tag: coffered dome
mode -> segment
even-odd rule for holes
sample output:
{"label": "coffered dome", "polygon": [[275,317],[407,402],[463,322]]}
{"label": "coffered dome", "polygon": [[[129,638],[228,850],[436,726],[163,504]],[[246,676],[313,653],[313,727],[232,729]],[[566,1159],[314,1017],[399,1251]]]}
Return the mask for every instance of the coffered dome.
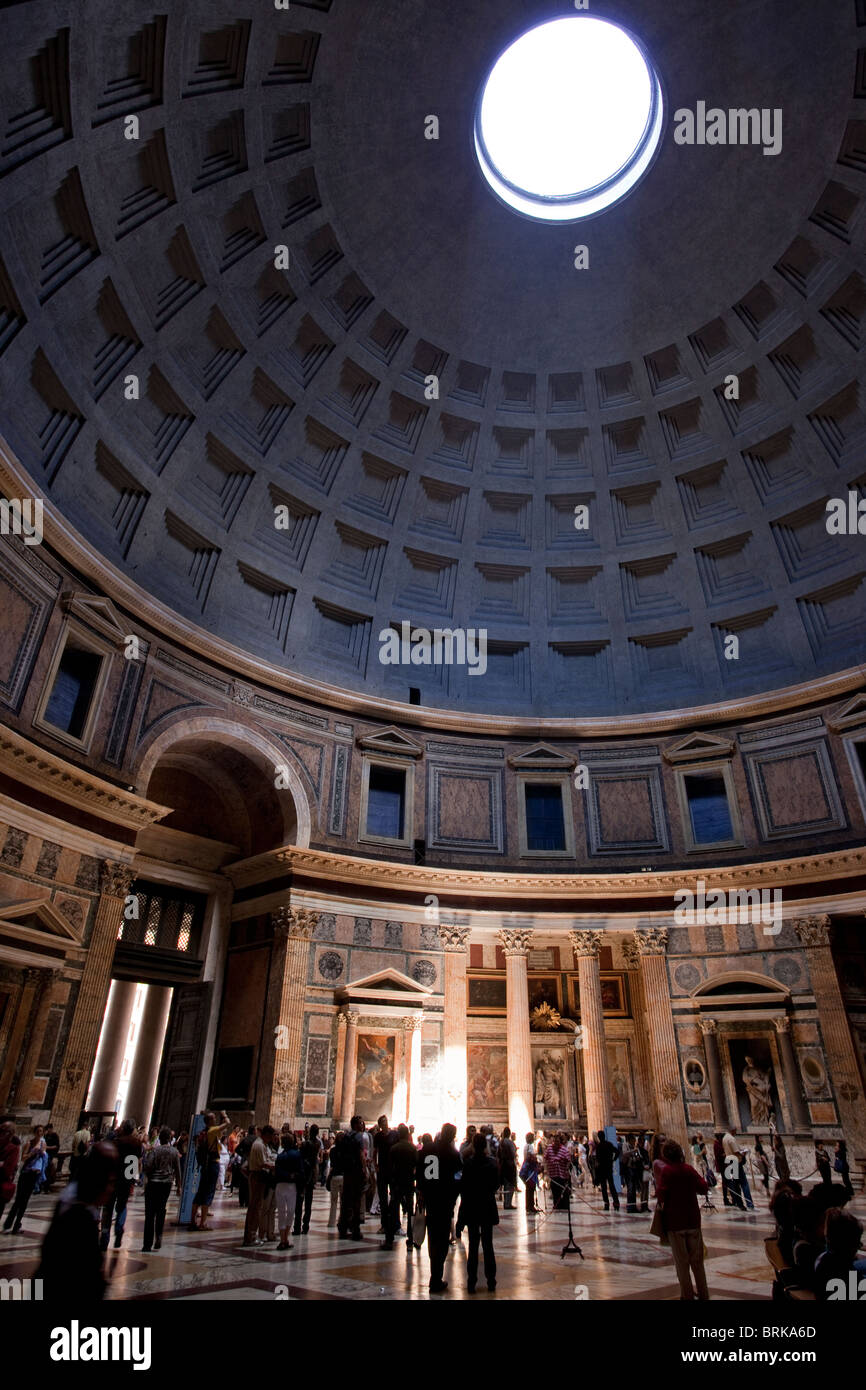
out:
{"label": "coffered dome", "polygon": [[[436,706],[530,714],[616,714],[708,703],[806,681],[863,661],[863,538],[827,534],[825,502],[863,486],[863,217],[866,183],[866,13],[852,0],[830,7],[794,0],[730,9],[684,0],[651,7],[624,0],[608,14],[644,43],[662,82],[666,121],[656,162],[625,200],[584,222],[549,226],[521,217],[491,194],[476,161],[472,132],[480,86],[499,54],[530,25],[552,17],[547,3],[297,0],[289,7],[167,0],[155,14],[138,4],[47,1],[6,6],[0,26],[6,55],[0,98],[0,431],[41,492],[113,566],[190,622],[279,668],[350,689]],[[402,623],[487,630],[489,667],[483,680],[455,667],[381,665],[378,634]],[[780,111],[783,147],[677,145],[672,115],[698,105]],[[575,508],[586,506],[589,526],[575,529]],[[738,638],[739,659],[725,659],[730,634]]]}

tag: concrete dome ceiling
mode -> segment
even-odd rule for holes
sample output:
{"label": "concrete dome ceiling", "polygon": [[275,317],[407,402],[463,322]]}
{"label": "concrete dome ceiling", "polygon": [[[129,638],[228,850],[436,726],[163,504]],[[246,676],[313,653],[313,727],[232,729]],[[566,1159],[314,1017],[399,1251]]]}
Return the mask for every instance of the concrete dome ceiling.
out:
{"label": "concrete dome ceiling", "polygon": [[[493,198],[473,160],[472,121],[477,90],[498,53],[529,25],[564,11],[528,0],[468,5],[462,0],[295,0],[285,13],[263,4],[29,2],[0,11],[0,431],[44,493],[109,561],[184,617],[281,668],[350,688],[439,706],[543,715],[650,711],[760,693],[863,661],[863,538],[827,535],[824,503],[866,482],[863,374],[866,175],[866,4],[790,0],[713,8],[701,0],[615,4],[592,13],[622,22],[646,44],[664,82],[668,119],[658,160],[630,197],[593,220],[560,228],[522,220]],[[381,666],[378,632],[400,622],[487,629],[489,673]],[[709,106],[782,108],[784,148],[676,146],[671,113],[704,100]],[[574,530],[574,507],[589,505],[590,531]],[[575,244],[589,247],[590,270],[574,269]],[[274,269],[274,247],[289,246],[289,270]],[[728,633],[739,637],[740,660],[723,658]],[[439,141],[423,138],[428,114],[440,118]],[[140,119],[139,141],[123,138],[127,115]],[[124,380],[138,376],[141,400],[125,400]],[[739,400],[724,399],[724,378],[738,376]],[[440,377],[440,399],[424,399],[428,375]]]}

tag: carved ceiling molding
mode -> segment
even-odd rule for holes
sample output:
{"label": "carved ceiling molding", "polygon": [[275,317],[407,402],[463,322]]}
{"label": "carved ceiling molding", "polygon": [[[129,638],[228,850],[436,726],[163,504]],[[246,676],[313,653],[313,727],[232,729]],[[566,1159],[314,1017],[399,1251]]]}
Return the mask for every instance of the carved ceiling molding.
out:
{"label": "carved ceiling molding", "polygon": [[866,847],[786,860],[648,874],[640,873],[576,874],[512,873],[411,865],[291,846],[287,846],[232,868],[231,877],[238,887],[273,878],[275,864],[283,864],[296,880],[302,876],[346,883],[358,888],[413,891],[424,897],[430,893],[442,899],[449,896],[482,894],[488,898],[530,899],[621,898],[669,897],[687,888],[697,893],[700,879],[707,890],[796,883],[824,882],[862,874],[866,871]]}
{"label": "carved ceiling molding", "polygon": [[64,802],[89,815],[101,815],[107,820],[130,829],[140,829],[150,826],[169,814],[172,808],[157,804],[107,783],[97,776],[73,766],[57,755],[49,752],[7,727],[0,727],[0,771],[14,780]]}
{"label": "carved ceiling molding", "polygon": [[575,718],[483,714],[411,705],[377,696],[367,697],[313,678],[303,678],[212,635],[180,615],[125,576],[81,536],[37,486],[6,441],[0,438],[0,490],[10,497],[44,499],[44,538],[63,560],[121,608],[138,616],[135,629],[142,627],[142,617],[163,638],[238,676],[301,699],[375,720],[391,719],[404,725],[469,734],[475,733],[576,739],[597,736],[661,733],[703,725],[757,718],[821,700],[839,699],[864,686],[866,667],[862,665],[759,696],[649,714]]}

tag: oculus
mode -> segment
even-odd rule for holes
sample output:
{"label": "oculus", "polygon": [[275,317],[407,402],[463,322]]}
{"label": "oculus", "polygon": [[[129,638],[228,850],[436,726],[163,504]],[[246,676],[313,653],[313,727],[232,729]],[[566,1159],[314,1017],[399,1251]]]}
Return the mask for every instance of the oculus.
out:
{"label": "oculus", "polygon": [[522,34],[496,59],[477,102],[474,134],[476,154],[485,179],[502,202],[531,219],[570,223],[596,214],[623,198],[647,171],[659,146],[664,117],[661,81],[641,43],[617,24],[587,16],[573,16],[546,22]]}

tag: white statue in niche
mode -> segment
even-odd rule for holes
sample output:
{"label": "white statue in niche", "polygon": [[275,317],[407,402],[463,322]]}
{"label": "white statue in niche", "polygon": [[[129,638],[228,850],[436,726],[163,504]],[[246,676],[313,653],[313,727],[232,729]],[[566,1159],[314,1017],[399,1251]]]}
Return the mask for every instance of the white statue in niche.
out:
{"label": "white statue in niche", "polygon": [[770,1071],[758,1068],[750,1056],[746,1056],[742,1080],[748,1094],[751,1108],[751,1120],[753,1124],[766,1124],[773,1112],[770,1088]]}
{"label": "white statue in niche", "polygon": [[562,1081],[564,1065],[562,1054],[554,1054],[545,1049],[535,1067],[535,1097],[536,1105],[542,1105],[544,1116],[554,1116],[563,1114],[562,1093]]}

